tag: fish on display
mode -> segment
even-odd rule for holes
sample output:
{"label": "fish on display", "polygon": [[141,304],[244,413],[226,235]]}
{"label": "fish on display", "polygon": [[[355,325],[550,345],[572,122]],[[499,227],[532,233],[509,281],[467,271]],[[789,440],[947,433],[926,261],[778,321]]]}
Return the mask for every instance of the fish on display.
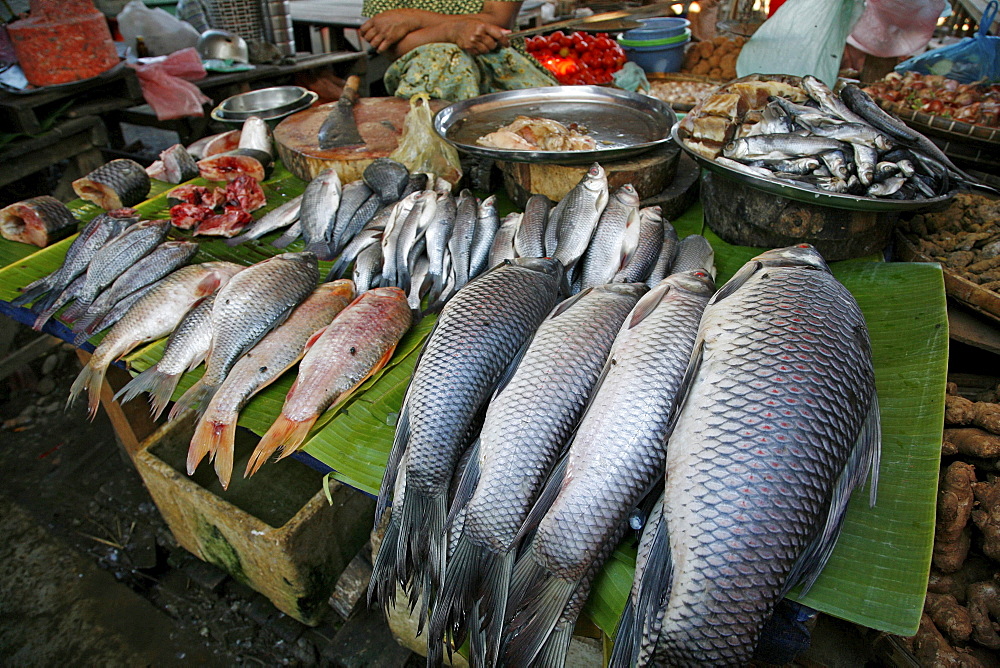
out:
{"label": "fish on display", "polygon": [[469,282],[470,275],[470,267],[471,249],[476,230],[476,226],[478,214],[478,204],[477,199],[469,189],[463,189],[459,194],[456,203],[456,212],[452,234],[448,243],[448,247],[456,280],[456,288],[460,289]]}
{"label": "fish on display", "polygon": [[582,271],[582,287],[587,288],[610,283],[621,266],[627,227],[634,226],[638,230],[640,199],[632,184],[625,184],[614,191],[609,198],[600,216],[592,237],[587,248]]}
{"label": "fish on display", "polygon": [[723,147],[723,156],[736,160],[771,159],[789,159],[820,154],[828,151],[840,149],[842,145],[839,141],[822,137],[804,136],[792,133],[786,134],[760,135],[735,139]]}
{"label": "fish on display", "polygon": [[410,174],[408,168],[403,164],[388,158],[377,158],[364,169],[362,176],[364,182],[380,197],[382,204],[389,204],[397,201],[402,198],[408,183]]}
{"label": "fish on display", "polygon": [[80,346],[89,338],[111,327],[121,319],[136,302],[153,289],[159,286],[165,279],[160,280],[140,288],[131,293],[117,302],[100,320],[96,320],[87,326],[82,333],[78,333],[74,341],[74,345]]}
{"label": "fish on display", "polygon": [[524,214],[519,212],[510,212],[500,222],[500,226],[495,235],[490,250],[487,266],[492,267],[497,265],[505,260],[514,259],[516,255],[513,244],[513,240]]}
{"label": "fish on display", "polygon": [[73,182],[72,186],[75,193],[80,197],[107,211],[133,206],[143,201],[148,195],[151,185],[150,179],[142,165],[130,159],[114,159]]}
{"label": "fish on display", "polygon": [[309,345],[318,335],[354,298],[354,287],[350,280],[340,280],[320,285],[293,310],[288,319],[265,336],[235,363],[198,422],[191,440],[191,448],[205,449],[213,455],[217,474],[224,489],[228,488],[232,473],[235,434],[239,413],[252,397],[270,384],[299,361]]}
{"label": "fish on display", "polygon": [[409,260],[411,253],[424,236],[426,229],[436,215],[437,195],[433,190],[424,190],[412,193],[412,206],[405,219],[399,227],[399,234],[395,248],[396,254],[395,266],[396,272],[396,285],[405,292],[409,292],[410,286],[410,264]]}
{"label": "fish on display", "polygon": [[190,309],[203,299],[229,283],[245,267],[231,262],[208,262],[184,267],[174,272],[132,305],[126,314],[112,328],[95,350],[71,387],[67,406],[80,392],[87,390],[89,398],[89,413],[91,420],[95,416],[100,398],[100,393],[107,367],[139,345],[165,336],[175,329]]}
{"label": "fish on display", "polygon": [[[265,335],[287,318],[294,308],[314,290],[319,278],[316,256],[310,252],[280,254],[248,267],[222,288],[216,298],[212,314],[212,345],[207,357],[205,373],[175,404],[170,413],[171,420],[189,408],[200,408],[199,417],[236,361]],[[189,475],[193,474],[202,458],[208,453],[207,443],[193,442],[188,454],[187,467]],[[225,465],[217,461],[217,466]]]}
{"label": "fish on display", "polygon": [[[663,241],[660,253],[654,266],[646,282],[647,286],[653,287],[669,274],[673,265],[679,243],[678,233],[669,221],[662,220]],[[640,216],[648,209],[655,209],[655,215],[662,218],[660,207],[656,206],[640,209]],[[653,211],[645,215],[654,215]]]}
{"label": "fish on display", "polygon": [[341,181],[335,168],[328,168],[320,173],[306,186],[301,204],[299,218],[301,226],[301,234],[306,244],[306,250],[315,253],[319,259],[325,260],[332,259],[330,245],[334,222],[341,198],[342,188]]}
{"label": "fish on display", "polygon": [[352,272],[352,277],[359,293],[366,291],[377,285],[381,280],[381,272],[383,263],[382,250],[378,236],[375,236],[372,243],[366,247],[357,255]]}
{"label": "fish on display", "polygon": [[517,257],[545,257],[545,235],[549,213],[554,203],[546,196],[541,194],[534,194],[529,197],[524,206],[522,221],[515,235],[514,244]]}
{"label": "fish on display", "polygon": [[714,263],[714,250],[708,241],[702,235],[692,234],[679,241],[670,274],[699,270],[707,272],[714,278],[716,274]]}
{"label": "fish on display", "polygon": [[425,233],[425,238],[427,242],[426,249],[429,263],[428,268],[428,275],[432,282],[430,294],[433,302],[443,291],[446,280],[445,269],[445,260],[448,249],[448,244],[454,228],[457,209],[456,198],[449,192],[437,194],[437,204],[434,217],[431,221]]}
{"label": "fish on display", "polygon": [[73,324],[73,332],[79,334],[85,331],[90,324],[103,318],[116,303],[136,290],[157,281],[188,262],[198,251],[197,243],[186,241],[168,241],[162,243],[119,275],[110,286],[104,289]]}
{"label": "fish on display", "polygon": [[291,455],[305,440],[310,429],[324,411],[343,402],[366,380],[381,369],[389,361],[399,341],[412,324],[411,313],[404,291],[396,287],[383,287],[369,290],[359,295],[350,305],[343,309],[323,331],[315,336],[299,366],[296,380],[287,395],[281,412],[266,434],[262,437],[247,466],[246,475],[252,475],[276,451],[280,452],[278,459]]}
{"label": "fish on display", "polygon": [[238,146],[234,149],[210,155],[199,160],[197,164],[202,177],[210,181],[231,181],[242,174],[259,181],[265,180],[270,173],[274,163],[272,142],[269,128],[263,120],[255,116],[251,116],[244,121],[238,140]]}
{"label": "fish on display", "polygon": [[167,406],[182,374],[196,367],[203,361],[210,347],[212,334],[211,313],[214,303],[214,294],[205,299],[189,311],[168,338],[165,348],[158,362],[141,373],[124,386],[114,397],[116,401],[129,402],[143,392],[148,392],[150,396],[151,412],[154,420],[158,419]]}
{"label": "fish on display", "polygon": [[4,239],[44,247],[71,236],[77,229],[78,221],[64,204],[54,197],[44,195],[8,205],[0,210],[0,234]]}
{"label": "fish on display", "polygon": [[283,249],[301,237],[301,219],[296,219],[279,238],[272,242],[272,246],[281,249]]}
{"label": "fish on display", "polygon": [[415,191],[404,197],[393,205],[388,215],[385,219],[385,227],[381,240],[383,261],[381,285],[388,287],[396,284],[398,280],[398,261],[397,248],[403,228],[410,212],[416,204],[418,197],[424,197]]}
{"label": "fish on display", "polygon": [[500,226],[500,219],[496,207],[496,195],[490,195],[479,202],[477,209],[477,215],[472,243],[470,248],[469,269],[469,278],[473,278],[490,268],[489,263],[489,254],[495,236]]}
{"label": "fish on display", "polygon": [[555,471],[522,530],[522,535],[535,527],[534,535],[521,552],[511,579],[504,664],[515,666],[529,666],[540,654],[557,666],[564,664],[564,649],[574,626],[561,618],[571,603],[587,596],[593,576],[613,550],[627,523],[629,513],[664,474],[665,442],[672,413],[694,343],[701,315],[714,291],[714,281],[703,270],[670,275],[640,299],[616,336],[600,379],[577,428],[564,461]]}
{"label": "fish on display", "polygon": [[198,166],[193,156],[180,144],[176,144],[161,152],[158,160],[153,162],[146,170],[147,174],[152,178],[174,184],[179,184],[199,176]]}
{"label": "fish on display", "polygon": [[[341,198],[334,217],[331,237],[330,251],[332,255],[337,255],[378,209],[382,205],[380,200],[362,178],[343,185],[341,193]],[[357,215],[360,209],[369,202],[373,203],[366,218],[362,215]],[[356,221],[356,227],[352,225],[352,221]]]}
{"label": "fish on display", "polygon": [[341,277],[345,269],[353,262],[367,249],[373,244],[379,245],[379,275],[381,271],[381,261],[382,256],[381,243],[384,234],[382,230],[366,229],[358,233],[344,249],[332,267],[326,280],[330,280]]}
{"label": "fish on display", "polygon": [[95,253],[86,273],[84,282],[74,296],[75,300],[73,306],[66,314],[66,319],[74,319],[82,315],[101,291],[164,241],[170,227],[170,221],[166,219],[143,221],[129,227]]}
{"label": "fish on display", "polygon": [[[407,476],[403,498],[393,503],[391,522],[376,558],[370,592],[377,592],[383,607],[388,605],[398,584],[407,591],[413,604],[422,593],[421,627],[437,595],[444,572],[447,547],[445,527],[449,487],[457,462],[469,444],[470,431],[505,371],[556,302],[562,267],[553,259],[516,259],[495,268],[475,279],[448,300],[426,342],[405,396],[376,509],[376,522],[380,521],[391,500],[398,475]],[[397,467],[406,452],[406,473]]]}
{"label": "fish on display", "polygon": [[[478,607],[480,618],[469,619],[469,626],[487,628],[488,655],[476,657],[472,665],[494,665],[516,546],[515,538],[543,486],[549,472],[570,437],[600,375],[613,341],[626,317],[646,290],[644,285],[615,284],[588,289],[560,303],[539,327],[511,379],[496,393],[487,410],[484,424],[463,482],[452,507],[451,516],[464,509],[464,523],[445,574],[441,597],[434,611],[430,627],[429,652],[440,654],[442,635],[464,625],[463,618],[482,594],[484,603]],[[460,632],[455,638],[455,645],[461,645]]]}
{"label": "fish on display", "polygon": [[409,291],[407,293],[407,300],[413,313],[415,318],[419,318],[422,310],[422,301],[427,292],[428,287],[427,283],[429,279],[428,275],[429,261],[426,255],[421,254],[415,262],[411,274]]}
{"label": "fish on display", "polygon": [[648,207],[639,211],[639,220],[637,225],[639,229],[638,242],[634,249],[623,259],[621,268],[613,277],[612,282],[623,283],[646,282],[660,257],[664,240],[663,226],[664,222],[658,208],[655,209]]}
{"label": "fish on display", "polygon": [[607,175],[600,163],[594,163],[576,186],[550,211],[548,226],[556,225],[558,233],[556,247],[553,253],[546,243],[546,250],[569,271],[586,252],[592,235],[609,197]]}
{"label": "fish on display", "polygon": [[761,629],[778,601],[798,582],[807,588],[815,581],[834,547],[852,490],[862,485],[871,470],[870,503],[874,503],[880,444],[879,414],[870,349],[864,318],[852,295],[834,278],[820,254],[809,245],[767,251],[747,263],[713,298],[702,319],[686,383],[687,390],[667,446],[661,521],[646,528],[656,533],[642,538],[644,568],[636,573],[638,594],[626,609],[622,627],[631,629],[631,636],[618,635],[620,665],[745,665],[751,660]]}
{"label": "fish on display", "polygon": [[303,196],[299,195],[283,203],[267,213],[250,226],[241,235],[226,240],[227,246],[234,246],[252,239],[257,239],[269,233],[288,226],[299,220],[300,210]]}

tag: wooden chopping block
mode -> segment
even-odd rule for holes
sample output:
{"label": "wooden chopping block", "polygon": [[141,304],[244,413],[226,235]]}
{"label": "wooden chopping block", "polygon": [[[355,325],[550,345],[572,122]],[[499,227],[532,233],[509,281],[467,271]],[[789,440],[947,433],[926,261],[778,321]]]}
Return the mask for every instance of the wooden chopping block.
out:
{"label": "wooden chopping block", "polygon": [[[514,203],[522,208],[531,194],[543,194],[557,202],[579,183],[591,165],[556,165],[550,164],[497,161],[508,194]],[[641,199],[646,199],[662,192],[674,178],[681,149],[672,141],[663,146],[631,158],[600,163],[607,173],[610,191],[630,182],[636,189]]]}
{"label": "wooden chopping block", "polygon": [[[303,180],[310,181],[327,168],[334,168],[344,184],[361,178],[363,170],[378,157],[387,157],[397,148],[410,105],[408,100],[395,97],[382,98],[360,98],[353,109],[358,130],[365,143],[360,146],[349,146],[323,150],[318,147],[318,131],[335,103],[330,103],[310,108],[289,116],[279,123],[273,133],[279,156],[289,170]],[[442,100],[431,100],[431,109],[435,113],[450,103]]]}

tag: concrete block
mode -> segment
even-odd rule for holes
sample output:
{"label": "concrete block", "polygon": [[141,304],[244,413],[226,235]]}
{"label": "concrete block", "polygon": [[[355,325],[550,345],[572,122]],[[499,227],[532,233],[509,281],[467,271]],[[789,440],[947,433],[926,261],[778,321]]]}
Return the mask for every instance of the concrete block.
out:
{"label": "concrete block", "polygon": [[[355,489],[330,481],[332,505],[326,501],[320,473],[292,459],[268,463],[248,481],[236,474],[228,490],[223,490],[207,461],[191,478],[185,472],[186,454],[195,423],[191,414],[162,426],[142,443],[134,462],[149,492],[178,543],[200,559],[218,566],[238,581],[265,595],[278,609],[305,624],[316,625],[329,607],[326,603],[340,574],[367,540],[375,501]],[[234,471],[242,471],[258,439],[251,433],[241,430],[237,438]]]}

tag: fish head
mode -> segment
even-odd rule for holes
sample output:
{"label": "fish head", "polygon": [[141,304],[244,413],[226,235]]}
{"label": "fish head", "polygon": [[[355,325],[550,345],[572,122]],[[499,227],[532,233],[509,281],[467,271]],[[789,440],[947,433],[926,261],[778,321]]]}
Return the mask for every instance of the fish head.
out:
{"label": "fish head", "polygon": [[814,269],[829,273],[830,269],[823,257],[815,247],[807,243],[782,248],[769,250],[757,256],[754,260],[766,267],[798,267]]}
{"label": "fish head", "polygon": [[711,275],[706,271],[698,269],[696,270],[681,272],[668,276],[664,281],[669,281],[675,287],[686,291],[696,295],[701,295],[707,298],[712,296],[715,291],[715,282]]}
{"label": "fish head", "polygon": [[658,205],[655,205],[642,208],[639,211],[641,219],[657,219],[662,222],[662,207]]}
{"label": "fish head", "polygon": [[614,294],[633,298],[637,300],[650,289],[645,283],[611,283],[593,287],[593,291]]}
{"label": "fish head", "polygon": [[884,151],[889,150],[893,147],[893,143],[884,135],[880,133],[875,134],[873,142],[876,149]]}
{"label": "fish head", "polygon": [[635,187],[631,183],[626,183],[618,188],[613,195],[626,206],[631,206],[638,207],[640,199]]}
{"label": "fish head", "polygon": [[367,299],[376,298],[386,300],[396,300],[406,303],[406,294],[401,288],[394,286],[384,286],[370,289],[365,294]]}
{"label": "fish head", "polygon": [[604,169],[599,163],[595,162],[591,166],[584,177],[585,182],[587,187],[592,190],[601,187],[602,185],[606,187],[606,173]]}
{"label": "fish head", "polygon": [[328,294],[342,296],[352,300],[355,295],[355,285],[352,279],[336,279],[336,280],[320,284],[315,289],[313,295],[324,295]]}
{"label": "fish head", "polygon": [[561,281],[564,270],[562,263],[553,258],[516,258],[511,260],[506,260],[504,264],[517,266],[547,274],[556,278],[557,282]]}
{"label": "fish head", "polygon": [[265,260],[260,263],[280,260],[294,262],[318,264],[318,259],[315,253],[308,251],[302,251],[300,252],[290,252],[279,254]]}
{"label": "fish head", "polygon": [[495,204],[496,200],[496,195],[490,195],[484,199],[480,201],[479,206],[480,210],[484,210],[488,211],[496,208]]}
{"label": "fish head", "polygon": [[747,143],[741,139],[735,139],[726,144],[723,148],[723,156],[732,159],[738,160],[746,157],[747,153]]}

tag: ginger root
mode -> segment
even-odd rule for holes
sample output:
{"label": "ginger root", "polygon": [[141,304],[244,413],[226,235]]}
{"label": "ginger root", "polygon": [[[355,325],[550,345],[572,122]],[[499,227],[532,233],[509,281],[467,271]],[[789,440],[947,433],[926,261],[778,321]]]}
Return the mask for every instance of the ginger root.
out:
{"label": "ginger root", "polygon": [[957,454],[983,458],[1000,458],[1000,435],[990,433],[982,429],[974,427],[964,427],[960,428],[944,428],[942,451],[942,455],[953,455]]}
{"label": "ginger root", "polygon": [[971,542],[971,529],[967,526],[974,502],[972,486],[976,481],[974,466],[956,460],[944,470],[939,483],[937,507],[937,519],[933,551],[933,565],[944,573],[951,573],[959,570],[966,558]]}
{"label": "ginger root", "polygon": [[970,586],[968,592],[968,609],[972,626],[972,640],[985,647],[996,650],[1000,650],[1000,635],[998,631],[1000,620],[1000,586],[995,580],[977,583]]}
{"label": "ginger root", "polygon": [[924,610],[931,618],[937,628],[953,643],[965,643],[971,635],[973,630],[969,610],[958,603],[955,597],[949,594],[940,594],[928,593],[924,605]]}
{"label": "ginger root", "polygon": [[953,573],[943,573],[935,569],[931,570],[928,586],[928,592],[938,594],[951,594],[959,604],[965,605],[967,589],[971,584],[991,578],[997,569],[995,564],[981,556],[973,554],[968,557],[960,569]]}
{"label": "ginger root", "polygon": [[984,554],[992,559],[1000,561],[1000,478],[994,476],[990,481],[973,483],[972,490],[978,506],[971,512],[971,518],[983,535],[983,542],[982,549]]}
{"label": "ginger root", "polygon": [[978,427],[994,434],[1000,434],[1000,404],[983,402],[975,402],[960,396],[950,395],[945,398],[945,423],[950,425]]}
{"label": "ginger root", "polygon": [[982,668],[982,663],[970,655],[951,646],[935,625],[930,616],[925,612],[921,618],[918,630],[913,642],[914,654],[920,666],[927,668],[931,667],[936,668]]}

